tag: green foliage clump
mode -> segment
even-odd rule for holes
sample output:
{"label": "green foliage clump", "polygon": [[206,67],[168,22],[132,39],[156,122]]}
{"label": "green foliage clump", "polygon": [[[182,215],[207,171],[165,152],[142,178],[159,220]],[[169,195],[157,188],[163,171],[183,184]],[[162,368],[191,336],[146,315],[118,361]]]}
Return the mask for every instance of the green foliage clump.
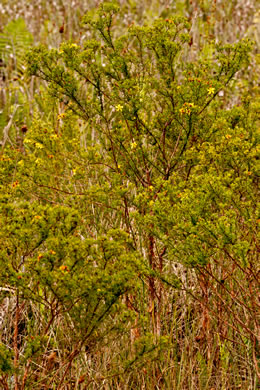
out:
{"label": "green foliage clump", "polygon": [[5,374],[9,373],[13,371],[13,365],[12,360],[13,356],[12,351],[7,348],[3,345],[0,345],[0,372],[1,374]]}

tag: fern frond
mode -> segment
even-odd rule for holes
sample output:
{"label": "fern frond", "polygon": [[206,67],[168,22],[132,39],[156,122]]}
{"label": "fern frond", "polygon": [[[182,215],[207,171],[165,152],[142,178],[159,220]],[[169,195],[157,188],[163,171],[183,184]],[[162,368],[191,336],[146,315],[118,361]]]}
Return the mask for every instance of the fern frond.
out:
{"label": "fern frond", "polygon": [[25,21],[21,17],[19,19],[12,21],[5,26],[1,35],[0,33],[0,57],[9,69],[11,67],[15,71],[17,76],[22,73],[24,68],[23,65],[24,64],[23,57],[27,50],[32,46],[33,42],[33,37],[27,28]]}

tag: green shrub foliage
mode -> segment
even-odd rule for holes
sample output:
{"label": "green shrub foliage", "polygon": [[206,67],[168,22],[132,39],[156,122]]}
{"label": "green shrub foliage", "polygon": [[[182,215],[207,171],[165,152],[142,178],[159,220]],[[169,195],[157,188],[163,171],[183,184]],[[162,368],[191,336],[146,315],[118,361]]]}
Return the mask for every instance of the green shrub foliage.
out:
{"label": "green shrub foliage", "polygon": [[[224,45],[211,41],[195,55],[190,42],[190,25],[185,18],[178,16],[155,20],[152,25],[139,26],[133,22],[120,34],[120,9],[115,3],[102,3],[96,13],[87,14],[82,21],[83,37],[76,41],[63,41],[57,50],[40,45],[34,48],[27,54],[27,73],[48,83],[48,94],[42,86],[38,98],[38,109],[19,149],[6,147],[1,157],[0,176],[1,183],[0,270],[1,284],[16,292],[17,302],[30,302],[30,316],[23,341],[24,356],[38,364],[38,359],[52,349],[64,350],[63,376],[49,377],[49,385],[62,384],[74,361],[87,348],[92,351],[115,337],[123,340],[131,334],[130,359],[120,356],[125,372],[161,359],[165,350],[172,348],[170,343],[172,303],[167,297],[183,291],[199,304],[202,321],[200,339],[204,347],[197,353],[200,366],[221,353],[223,366],[230,358],[221,341],[239,339],[239,349],[251,356],[252,370],[256,370],[257,322],[257,226],[259,222],[257,169],[258,155],[259,102],[256,91],[239,93],[240,77],[249,64],[252,43],[246,40]],[[8,371],[10,366],[3,360],[2,366]],[[16,353],[15,367],[19,358]]]}

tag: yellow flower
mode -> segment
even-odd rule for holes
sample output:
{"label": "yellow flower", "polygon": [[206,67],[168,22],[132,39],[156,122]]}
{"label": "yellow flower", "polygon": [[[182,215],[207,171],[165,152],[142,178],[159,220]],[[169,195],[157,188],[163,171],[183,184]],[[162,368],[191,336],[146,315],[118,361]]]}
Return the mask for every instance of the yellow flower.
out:
{"label": "yellow flower", "polygon": [[121,112],[123,108],[123,106],[119,104],[116,106],[115,105],[116,111],[117,111]]}
{"label": "yellow flower", "polygon": [[36,164],[41,165],[43,164],[43,160],[39,158],[38,157],[35,161]]}
{"label": "yellow flower", "polygon": [[50,250],[50,254],[55,255],[57,253],[53,250]]}
{"label": "yellow flower", "polygon": [[19,186],[19,183],[20,182],[16,181],[12,183],[12,188],[17,188],[15,187]]}
{"label": "yellow flower", "polygon": [[41,149],[44,147],[43,145],[37,142],[36,141],[35,146],[36,148]]}
{"label": "yellow flower", "polygon": [[62,113],[58,115],[57,119],[59,120],[64,118],[65,117],[65,113]]}
{"label": "yellow flower", "polygon": [[130,147],[131,145],[131,149],[135,149],[137,145],[137,144],[138,143],[135,142],[131,143]]}
{"label": "yellow flower", "polygon": [[207,89],[208,93],[208,95],[210,95],[214,94],[215,90],[215,88],[211,87]]}
{"label": "yellow flower", "polygon": [[65,271],[69,272],[68,266],[64,265],[62,265],[58,268],[63,272],[65,272]]}
{"label": "yellow flower", "polygon": [[27,142],[29,144],[33,142],[31,139],[27,138],[23,141],[26,145]]}
{"label": "yellow flower", "polygon": [[184,114],[184,113],[189,115],[191,113],[191,109],[195,109],[195,107],[196,107],[194,103],[190,102],[185,102],[183,105],[183,107],[179,109],[179,111],[181,115]]}

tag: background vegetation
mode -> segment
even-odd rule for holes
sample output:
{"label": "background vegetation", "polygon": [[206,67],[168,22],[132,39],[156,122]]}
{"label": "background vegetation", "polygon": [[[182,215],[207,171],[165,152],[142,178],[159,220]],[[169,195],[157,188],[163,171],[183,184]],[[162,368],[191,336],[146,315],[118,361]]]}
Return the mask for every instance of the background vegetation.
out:
{"label": "background vegetation", "polygon": [[0,380],[2,389],[256,389],[259,383],[259,264],[259,185],[259,15],[256,1],[192,1],[100,3],[88,1],[47,2],[43,0],[13,2],[6,0],[0,5],[0,128],[1,132],[0,173],[0,289],[1,311]]}

